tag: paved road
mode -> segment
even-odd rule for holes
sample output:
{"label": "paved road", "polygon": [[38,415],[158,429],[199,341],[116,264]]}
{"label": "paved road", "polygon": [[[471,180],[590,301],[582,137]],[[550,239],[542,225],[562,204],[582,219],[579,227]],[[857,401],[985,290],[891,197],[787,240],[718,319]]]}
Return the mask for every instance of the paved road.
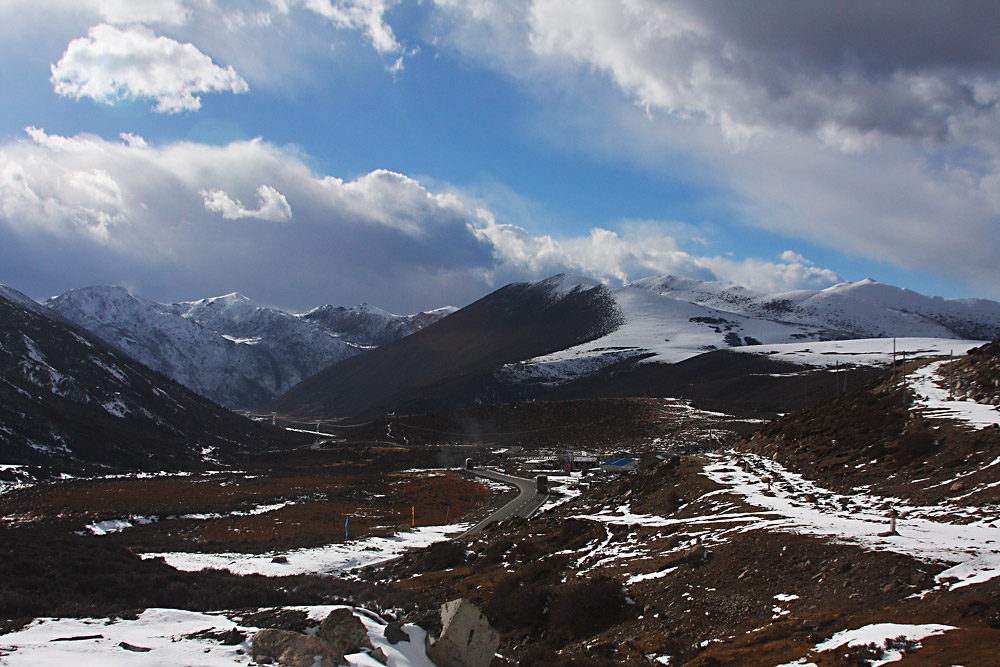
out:
{"label": "paved road", "polygon": [[516,477],[488,470],[477,469],[468,471],[475,475],[514,486],[519,489],[519,495],[513,500],[455,539],[459,539],[476,534],[491,523],[505,520],[513,516],[528,518],[548,499],[548,494],[536,494],[536,480]]}

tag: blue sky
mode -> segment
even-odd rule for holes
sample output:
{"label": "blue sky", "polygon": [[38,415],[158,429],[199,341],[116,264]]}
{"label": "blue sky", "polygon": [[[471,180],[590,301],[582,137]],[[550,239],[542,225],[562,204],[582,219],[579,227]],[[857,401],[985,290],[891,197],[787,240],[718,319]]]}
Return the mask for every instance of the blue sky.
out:
{"label": "blue sky", "polygon": [[121,284],[160,302],[237,292],[286,309],[366,301],[399,312],[469,302],[508,282],[572,271],[613,284],[664,273],[742,284],[766,292],[818,287],[870,277],[929,294],[1000,298],[1000,57],[992,30],[1000,13],[995,3],[838,3],[513,0],[247,0],[6,0],[0,11],[0,281],[38,298],[91,284]]}

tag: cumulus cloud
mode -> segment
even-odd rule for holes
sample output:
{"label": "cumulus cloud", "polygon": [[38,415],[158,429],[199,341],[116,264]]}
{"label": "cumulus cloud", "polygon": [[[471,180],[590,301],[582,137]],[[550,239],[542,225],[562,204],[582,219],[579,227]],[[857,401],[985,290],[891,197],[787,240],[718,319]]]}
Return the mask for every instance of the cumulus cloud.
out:
{"label": "cumulus cloud", "polygon": [[681,249],[674,237],[653,223],[625,224],[621,231],[594,227],[587,236],[558,239],[546,234],[535,236],[517,225],[497,223],[487,211],[479,210],[481,224],[474,229],[476,234],[491,245],[498,265],[496,271],[539,278],[562,271],[586,274],[611,284],[618,284],[653,275],[675,275],[697,279],[730,282],[766,292],[827,287],[841,280],[834,271],[813,266],[802,256],[790,251],[784,253],[782,262],[771,262],[753,258],[737,259],[715,256],[700,256]]}
{"label": "cumulus cloud", "polygon": [[[492,253],[470,230],[474,217],[452,194],[431,192],[413,178],[381,170],[348,181],[314,172],[295,148],[282,148],[257,139],[216,146],[185,142],[149,144],[137,137],[112,141],[93,136],[60,137],[32,127],[27,140],[0,145],[0,267],[34,276],[31,267],[46,266],[46,285],[22,286],[46,293],[78,285],[125,281],[143,288],[151,297],[170,299],[241,290],[262,300],[292,308],[313,306],[326,299],[349,303],[369,300],[397,310],[467,302],[487,292]],[[257,193],[255,206],[240,201],[236,193]],[[260,219],[284,224],[247,226],[247,219]]]}
{"label": "cumulus cloud", "polygon": [[292,217],[292,211],[284,195],[271,186],[263,184],[257,188],[258,205],[257,209],[247,209],[239,200],[235,201],[222,190],[216,189],[199,191],[204,199],[204,205],[207,210],[221,214],[223,218],[232,220],[250,218],[274,222],[288,222]]}
{"label": "cumulus cloud", "polygon": [[[87,284],[127,281],[153,298],[169,300],[240,290],[264,301],[292,308],[313,306],[325,300],[346,303],[368,300],[398,311],[469,302],[505,282],[540,278],[566,271],[589,274],[614,284],[663,272],[705,279],[737,280],[751,287],[804,287],[836,277],[803,261],[774,263],[699,256],[682,249],[672,232],[676,226],[648,221],[620,223],[615,229],[595,228],[585,235],[558,238],[497,221],[490,210],[473,208],[457,190],[434,191],[410,176],[380,169],[349,180],[314,172],[301,152],[257,139],[216,146],[185,142],[156,145],[130,134],[112,142],[95,136],[63,137],[28,127],[29,139],[0,146],[0,266],[31,275],[30,267],[47,266],[45,285],[18,285],[44,294]],[[257,193],[256,206],[248,207],[235,193]],[[247,225],[247,218],[284,224]]]}
{"label": "cumulus cloud", "polygon": [[152,99],[155,103],[153,110],[160,113],[173,113],[198,110],[201,106],[199,94],[214,92],[246,93],[249,85],[231,67],[221,68],[191,43],[184,44],[163,36],[157,36],[148,28],[137,25],[121,29],[105,23],[90,28],[88,36],[71,41],[59,62],[51,67],[53,87],[57,94],[77,99],[88,97],[98,102],[109,105],[125,99]]}

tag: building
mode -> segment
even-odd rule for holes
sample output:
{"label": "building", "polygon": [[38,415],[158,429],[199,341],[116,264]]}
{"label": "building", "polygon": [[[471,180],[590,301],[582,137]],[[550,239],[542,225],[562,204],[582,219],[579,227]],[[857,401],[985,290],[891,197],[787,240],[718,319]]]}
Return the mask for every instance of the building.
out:
{"label": "building", "polygon": [[638,466],[638,460],[633,458],[620,458],[607,461],[601,464],[600,468],[602,472],[611,473],[620,473],[637,470]]}

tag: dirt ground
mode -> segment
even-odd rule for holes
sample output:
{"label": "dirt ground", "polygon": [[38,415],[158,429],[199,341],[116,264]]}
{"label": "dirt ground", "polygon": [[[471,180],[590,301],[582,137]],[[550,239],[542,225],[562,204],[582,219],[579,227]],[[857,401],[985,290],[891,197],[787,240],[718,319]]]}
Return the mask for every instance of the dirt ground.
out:
{"label": "dirt ground", "polygon": [[184,476],[60,481],[0,495],[0,521],[12,528],[30,523],[65,531],[82,531],[96,522],[143,517],[157,520],[102,537],[135,551],[179,550],[188,551],[257,551],[314,546],[343,541],[345,518],[349,518],[349,537],[356,540],[376,530],[386,534],[400,527],[442,525],[473,515],[491,500],[490,490],[451,471],[421,469],[437,465],[439,452],[430,449],[421,451],[377,445],[328,446],[322,449],[305,449],[267,460],[251,471]]}
{"label": "dirt ground", "polygon": [[[480,516],[504,496],[445,468],[485,454],[496,444],[399,446],[364,441],[335,443],[262,457],[240,472],[160,478],[65,480],[0,494],[0,622],[7,629],[38,615],[106,615],[151,606],[197,609],[255,609],[346,601],[437,631],[441,603],[462,596],[479,605],[503,638],[494,666],[649,664],[770,667],[804,659],[821,667],[870,664],[862,650],[813,653],[812,648],[839,631],[872,623],[942,623],[958,628],[911,648],[898,665],[995,666],[1000,637],[1000,578],[948,592],[935,588],[934,578],[946,565],[811,536],[763,529],[733,530],[723,542],[705,543],[685,520],[708,513],[712,503],[726,502],[736,513],[754,510],[703,474],[706,458],[697,453],[676,457],[640,473],[595,481],[581,495],[532,519],[507,521],[467,540],[441,543],[357,572],[352,578],[238,576],[219,571],[180,573],[159,560],[140,560],[142,551],[188,550],[257,552],[342,541],[345,515],[358,538],[408,524],[414,507],[417,525],[443,524]],[[633,436],[648,427],[647,444],[715,432],[718,422],[682,427],[664,402],[621,403]],[[669,519],[656,526],[603,524],[585,517],[627,506],[631,512]],[[612,438],[615,420],[603,411],[593,410],[591,443],[605,443],[604,453],[619,451],[623,442]],[[785,447],[788,463],[819,479],[839,480],[836,462],[809,470],[810,451]],[[159,520],[105,536],[93,536],[85,526],[98,521],[155,516]],[[494,426],[517,425],[523,417],[494,415]]]}

